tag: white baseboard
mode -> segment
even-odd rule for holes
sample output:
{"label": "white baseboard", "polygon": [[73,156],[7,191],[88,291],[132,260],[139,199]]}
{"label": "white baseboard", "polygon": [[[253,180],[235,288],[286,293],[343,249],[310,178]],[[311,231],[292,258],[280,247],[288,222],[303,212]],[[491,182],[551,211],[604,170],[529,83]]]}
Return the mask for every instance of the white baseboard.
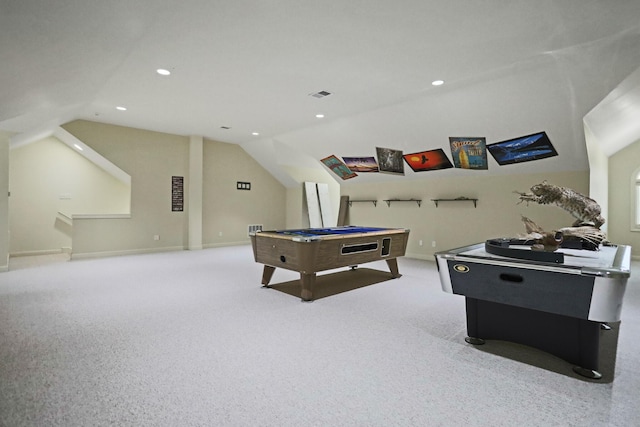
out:
{"label": "white baseboard", "polygon": [[249,245],[251,244],[250,241],[239,241],[235,242],[215,243],[203,244],[203,248],[205,249],[212,248],[216,248],[232,246]]}
{"label": "white baseboard", "polygon": [[129,255],[144,254],[190,250],[197,250],[211,248],[215,248],[232,246],[247,245],[251,242],[243,241],[239,242],[229,242],[222,244],[206,244],[201,247],[195,248],[186,248],[182,246],[176,246],[157,248],[150,248],[126,250],[83,253],[79,253],[71,252],[71,260],[87,259],[108,257]]}
{"label": "white baseboard", "polygon": [[435,259],[433,254],[429,254],[411,253],[407,252],[404,257],[415,259],[430,261],[434,261],[435,263]]}
{"label": "white baseboard", "polygon": [[168,252],[183,251],[185,248],[182,246],[172,246],[174,247],[151,248],[126,250],[114,251],[92,252],[88,253],[79,253],[71,252],[71,260],[87,259],[108,257],[117,256],[129,255],[144,254],[155,253]]}
{"label": "white baseboard", "polygon": [[29,251],[17,252],[13,252],[9,254],[9,257],[36,256],[45,255],[52,255],[64,253],[68,252],[64,252],[64,248],[60,249],[53,249],[43,250]]}

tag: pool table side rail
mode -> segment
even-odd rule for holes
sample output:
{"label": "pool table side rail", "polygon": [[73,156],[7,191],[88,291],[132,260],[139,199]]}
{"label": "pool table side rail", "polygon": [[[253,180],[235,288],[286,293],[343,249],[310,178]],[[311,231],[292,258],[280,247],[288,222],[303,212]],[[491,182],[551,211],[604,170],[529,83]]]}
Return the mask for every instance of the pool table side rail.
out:
{"label": "pool table side rail", "polygon": [[[357,265],[380,260],[389,260],[405,255],[408,240],[409,230],[405,229],[393,229],[385,232],[355,233],[347,235],[329,236],[324,236],[320,239],[308,241],[296,241],[290,236],[267,232],[254,233],[251,237],[255,261],[276,268],[282,268],[306,274],[337,268]],[[377,243],[377,249],[368,251],[342,254],[341,250],[344,246],[364,244]],[[381,257],[382,240],[390,237],[389,254]]]}
{"label": "pool table side rail", "polygon": [[410,232],[408,229],[400,228],[392,228],[390,229],[380,229],[379,231],[357,232],[345,233],[330,235],[332,234],[318,235],[296,235],[283,233],[282,231],[276,230],[260,231],[251,233],[250,238],[256,235],[267,236],[273,238],[297,241],[300,242],[307,242],[319,240],[333,240],[348,239],[356,237],[386,235],[391,232],[394,233]]}

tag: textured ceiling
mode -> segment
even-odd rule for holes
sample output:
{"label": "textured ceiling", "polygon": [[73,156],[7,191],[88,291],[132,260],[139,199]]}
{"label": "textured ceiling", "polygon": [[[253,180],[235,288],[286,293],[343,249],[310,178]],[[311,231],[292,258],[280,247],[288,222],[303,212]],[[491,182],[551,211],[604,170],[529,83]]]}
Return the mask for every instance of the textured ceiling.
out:
{"label": "textured ceiling", "polygon": [[[183,0],[92,1],[0,0],[0,129],[18,133],[17,138],[32,138],[73,119],[84,119],[183,135],[195,135],[240,145],[286,185],[290,180],[283,166],[323,168],[318,160],[327,156],[376,156],[375,147],[393,148],[408,153],[440,148],[449,153],[448,136],[484,136],[488,143],[546,130],[560,156],[520,165],[499,167],[490,157],[488,174],[588,169],[582,118],[608,96],[607,119],[592,118],[598,139],[616,148],[640,139],[637,127],[613,142],[606,124],[621,117],[614,113],[623,108],[625,120],[638,115],[637,78],[624,81],[640,67],[640,1],[634,0],[499,1],[466,2],[446,0],[357,0],[324,2],[299,0]],[[416,174],[405,167],[407,177],[473,175],[474,171],[454,169]],[[362,174],[351,182],[397,179],[383,174]],[[173,71],[167,78],[154,73],[160,67]],[[319,99],[309,95],[326,89],[330,95]],[[431,86],[434,79],[446,80],[443,86]],[[128,107],[126,112],[115,110],[117,105]]]}

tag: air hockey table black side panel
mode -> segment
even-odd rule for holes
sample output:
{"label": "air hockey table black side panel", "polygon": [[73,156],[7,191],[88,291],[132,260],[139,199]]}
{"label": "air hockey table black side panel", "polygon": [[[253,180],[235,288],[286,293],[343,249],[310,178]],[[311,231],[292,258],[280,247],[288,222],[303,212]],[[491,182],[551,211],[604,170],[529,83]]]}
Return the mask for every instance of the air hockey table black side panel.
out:
{"label": "air hockey table black side panel", "polygon": [[587,320],[510,305],[468,297],[465,297],[466,301],[467,327],[467,333],[470,338],[502,340],[527,345],[545,351],[580,367],[589,370],[598,371],[599,359],[600,323]]}
{"label": "air hockey table black side panel", "polygon": [[[572,274],[555,271],[536,270],[500,265],[447,261],[453,293],[481,300],[490,301],[567,316],[588,319],[593,290],[594,278],[582,275]],[[461,275],[459,267],[463,263],[465,272]]]}
{"label": "air hockey table black side panel", "polygon": [[490,339],[509,341],[530,346],[547,352],[585,369],[597,371],[598,365],[600,323],[587,320],[591,303],[594,278],[586,276],[559,272],[527,269],[502,265],[471,263],[463,263],[467,272],[460,275],[460,261],[447,261],[453,292],[465,296],[467,317],[467,333],[472,342]]}

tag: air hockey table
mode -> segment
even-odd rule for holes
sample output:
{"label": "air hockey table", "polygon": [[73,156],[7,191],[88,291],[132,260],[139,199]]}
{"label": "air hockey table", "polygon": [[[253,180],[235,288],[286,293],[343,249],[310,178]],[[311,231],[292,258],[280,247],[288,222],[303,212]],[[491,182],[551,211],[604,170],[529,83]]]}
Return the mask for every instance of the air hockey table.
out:
{"label": "air hockey table", "polygon": [[401,276],[398,270],[397,258],[405,255],[410,229],[354,226],[338,226],[340,227],[261,231],[250,234],[255,261],[264,264],[262,284],[267,287],[276,268],[281,268],[300,272],[301,296],[302,301],[312,301],[314,297],[314,290],[317,272],[348,266],[352,268],[360,264],[381,260],[385,260],[394,279]]}
{"label": "air hockey table", "polygon": [[444,292],[465,296],[466,306],[467,342],[476,345],[484,344],[485,340],[503,340],[531,346],[559,357],[574,365],[574,372],[587,377],[599,380],[598,363],[600,329],[607,329],[607,323],[619,321],[627,282],[630,275],[631,246],[622,245],[602,245],[596,250],[561,248],[556,252],[537,252],[525,245],[512,245],[508,239],[493,239],[486,242],[435,253],[442,288]]}

